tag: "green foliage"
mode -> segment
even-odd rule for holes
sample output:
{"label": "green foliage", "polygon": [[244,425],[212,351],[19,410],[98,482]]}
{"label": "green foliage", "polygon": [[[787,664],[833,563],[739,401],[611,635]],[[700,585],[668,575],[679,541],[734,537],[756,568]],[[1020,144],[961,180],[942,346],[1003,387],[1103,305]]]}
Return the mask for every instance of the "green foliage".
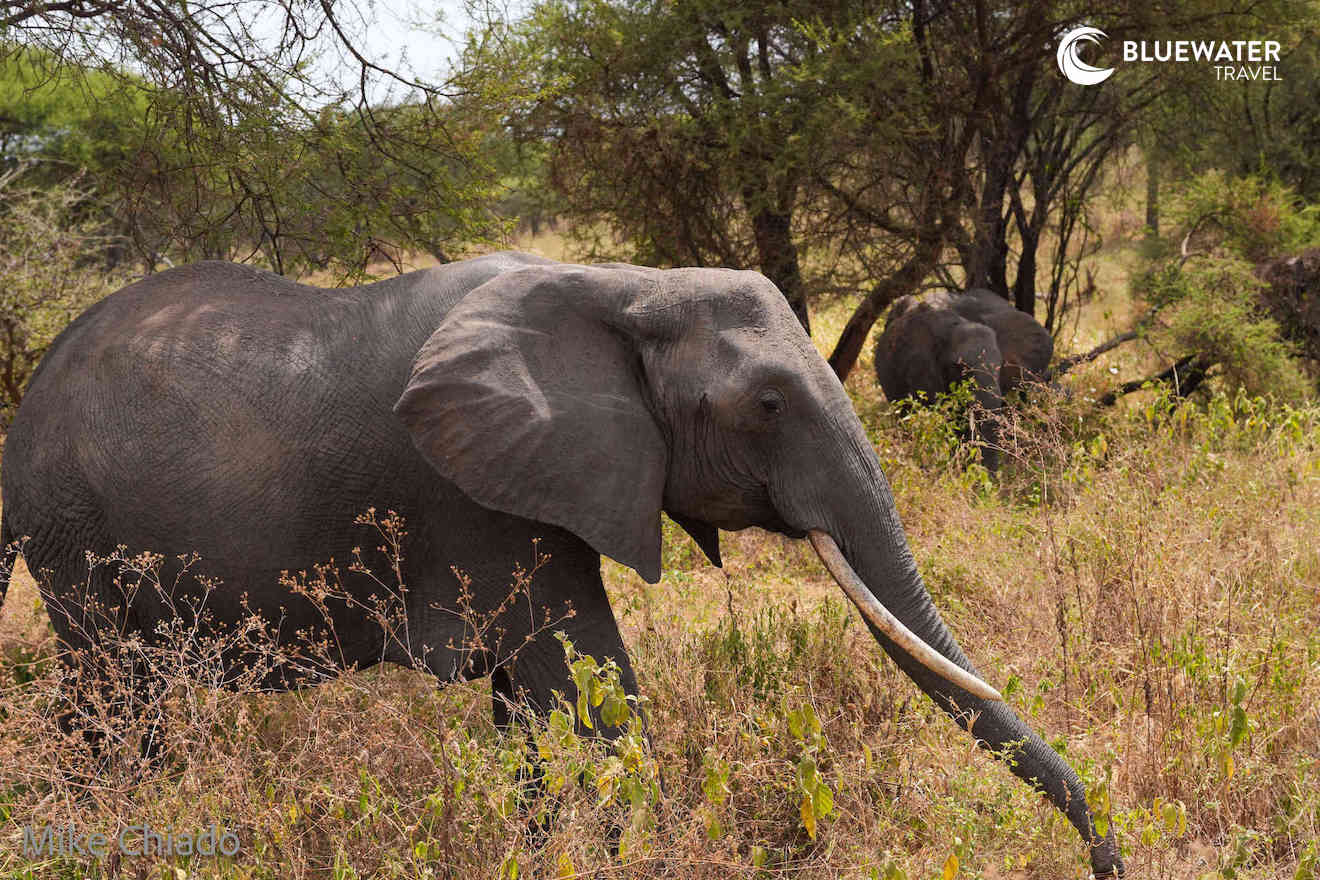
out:
{"label": "green foliage", "polygon": [[[1228,8],[1212,6],[1214,13],[1196,22],[1195,39],[1242,39],[1245,33],[1259,33],[1281,44],[1275,82],[1221,82],[1203,65],[1165,65],[1160,77],[1166,86],[1147,117],[1159,161],[1173,172],[1177,182],[1169,188],[1178,191],[1187,180],[1208,169],[1221,169],[1232,176],[1263,175],[1287,184],[1309,202],[1320,202],[1320,108],[1314,99],[1320,88],[1320,6],[1313,0],[1270,0],[1251,5],[1248,22],[1234,17]],[[1170,38],[1186,37],[1185,33],[1169,33]],[[1262,30],[1255,23],[1268,24]]]}
{"label": "green foliage", "polygon": [[798,220],[832,198],[817,179],[826,173],[849,174],[860,144],[890,143],[924,132],[921,93],[910,87],[917,63],[906,20],[887,3],[841,4],[791,3],[751,8],[735,2],[635,0],[548,1],[534,4],[519,22],[498,22],[472,37],[464,57],[464,87],[501,112],[512,135],[530,148],[553,212],[568,220],[580,251],[651,265],[719,265],[762,269],[797,308],[805,287],[838,269],[799,261],[799,251],[843,246],[875,252],[869,239],[832,234]]}
{"label": "green foliage", "polygon": [[1163,357],[1193,354],[1203,365],[1216,366],[1229,387],[1245,389],[1248,394],[1272,393],[1286,400],[1297,400],[1308,393],[1307,380],[1296,359],[1298,352],[1268,310],[1256,263],[1320,241],[1320,215],[1315,206],[1303,205],[1289,187],[1257,177],[1235,178],[1213,170],[1190,181],[1173,211],[1182,243],[1177,253],[1157,257],[1132,283],[1133,292],[1146,299],[1158,320],[1146,334],[1146,342]]}
{"label": "green foliage", "polygon": [[1253,175],[1232,176],[1216,169],[1192,178],[1182,189],[1180,197],[1171,209],[1171,215],[1182,231],[1191,236],[1189,243],[1196,251],[1235,257],[1256,263],[1320,243],[1320,206],[1306,204],[1293,189],[1275,179]]}
{"label": "green foliage", "polygon": [[1198,353],[1221,367],[1225,380],[1251,394],[1273,393],[1287,400],[1298,400],[1307,393],[1307,383],[1294,358],[1294,348],[1283,339],[1277,323],[1262,310],[1257,296],[1263,284],[1254,274],[1250,264],[1237,257],[1206,257],[1182,265],[1171,260],[1137,281],[1135,287],[1161,312],[1162,326],[1148,337],[1157,348]]}
{"label": "green foliage", "polygon": [[28,380],[53,339],[79,312],[114,289],[116,279],[94,268],[113,240],[106,235],[104,223],[82,210],[91,195],[74,182],[38,187],[29,186],[25,173],[19,170],[0,175],[0,423],[7,427],[21,399]]}
{"label": "green foliage", "polygon": [[29,183],[51,184],[62,181],[81,170],[99,178],[114,171],[119,164],[129,160],[138,140],[137,126],[147,107],[147,94],[133,79],[120,79],[91,70],[79,78],[53,64],[49,56],[35,49],[24,49],[0,59],[0,160],[11,167],[17,164],[35,164],[29,173]]}
{"label": "green foliage", "polygon": [[911,439],[911,450],[916,453],[914,462],[923,468],[946,470],[956,475],[967,488],[982,492],[991,490],[992,482],[989,473],[982,463],[983,447],[978,443],[968,443],[967,439],[972,433],[973,420],[978,417],[977,387],[975,378],[970,377],[953,384],[946,392],[938,394],[933,401],[925,399],[925,395],[895,401],[893,405],[894,416]]}
{"label": "green foliage", "polygon": [[197,92],[155,88],[139,77],[63,64],[51,54],[30,50],[0,54],[0,147],[7,161],[36,163],[31,181],[49,186],[80,172],[96,196],[82,211],[97,214],[147,268],[202,259],[254,260],[288,275],[333,268],[344,278],[361,278],[369,262],[398,259],[413,249],[446,261],[452,248],[500,234],[504,225],[490,214],[489,203],[500,186],[495,167],[487,162],[490,124],[459,102],[435,103],[415,99],[366,109],[299,98],[267,72],[259,88],[226,98],[242,105],[225,114],[199,105]]}
{"label": "green foliage", "polygon": [[804,829],[812,841],[816,839],[818,821],[830,815],[834,808],[834,794],[821,775],[818,765],[818,756],[828,751],[820,722],[810,702],[785,712],[789,735],[799,744],[801,751],[795,766],[797,791],[800,796],[798,810]]}

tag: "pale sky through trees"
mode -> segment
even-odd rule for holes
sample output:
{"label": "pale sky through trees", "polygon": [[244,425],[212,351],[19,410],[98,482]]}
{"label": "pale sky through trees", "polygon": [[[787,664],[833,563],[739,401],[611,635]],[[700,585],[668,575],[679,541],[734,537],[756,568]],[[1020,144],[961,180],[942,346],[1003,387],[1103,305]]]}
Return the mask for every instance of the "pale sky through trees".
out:
{"label": "pale sky through trees", "polygon": [[[443,83],[450,73],[467,31],[478,22],[467,0],[377,0],[358,6],[361,15],[352,20],[347,14],[344,21],[355,30],[350,36],[369,61],[409,79],[420,79],[432,84]],[[341,91],[353,92],[359,87],[359,64],[341,45],[327,40],[324,53],[316,65],[320,77],[335,82]],[[374,103],[389,96],[399,97],[403,85],[375,74],[367,90]]]}

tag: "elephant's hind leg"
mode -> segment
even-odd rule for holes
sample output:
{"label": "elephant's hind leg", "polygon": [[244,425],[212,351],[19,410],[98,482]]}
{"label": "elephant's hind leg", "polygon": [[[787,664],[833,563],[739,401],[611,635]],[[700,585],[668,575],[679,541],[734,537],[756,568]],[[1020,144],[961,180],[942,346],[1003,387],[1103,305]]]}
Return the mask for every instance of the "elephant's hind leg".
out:
{"label": "elephant's hind leg", "polygon": [[57,720],[60,730],[74,746],[69,755],[71,774],[98,773],[117,761],[155,760],[161,752],[163,733],[162,698],[169,684],[147,658],[151,651],[148,639],[139,631],[115,565],[103,564],[89,568],[85,564],[62,567],[56,574],[43,569],[41,591],[60,646],[65,671],[57,699]]}

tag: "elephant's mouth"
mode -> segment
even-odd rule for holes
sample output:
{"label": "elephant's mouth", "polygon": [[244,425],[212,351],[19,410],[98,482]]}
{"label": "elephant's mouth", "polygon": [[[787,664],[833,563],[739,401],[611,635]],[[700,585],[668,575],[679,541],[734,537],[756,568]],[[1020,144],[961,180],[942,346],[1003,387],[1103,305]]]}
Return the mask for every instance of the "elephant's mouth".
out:
{"label": "elephant's mouth", "polygon": [[975,675],[959,666],[931,647],[896,618],[876,597],[852,568],[831,536],[824,531],[812,529],[808,534],[810,542],[835,581],[871,624],[912,658],[953,685],[985,700],[999,702],[1003,699],[999,692]]}
{"label": "elephant's mouth", "polygon": [[693,496],[675,492],[672,485],[666,487],[663,509],[672,517],[677,516],[701,522],[720,530],[732,532],[754,527],[798,539],[806,537],[808,531],[792,526],[777,510],[768,486],[758,482],[743,488],[731,497],[715,493]]}

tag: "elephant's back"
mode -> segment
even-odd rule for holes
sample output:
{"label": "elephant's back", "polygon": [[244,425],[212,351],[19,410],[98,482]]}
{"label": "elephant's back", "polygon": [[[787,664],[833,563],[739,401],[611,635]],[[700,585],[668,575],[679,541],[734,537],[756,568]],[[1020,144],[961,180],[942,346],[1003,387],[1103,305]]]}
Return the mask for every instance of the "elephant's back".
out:
{"label": "elephant's back", "polygon": [[295,570],[352,548],[353,518],[370,507],[412,512],[422,494],[445,491],[391,412],[416,352],[455,301],[486,279],[522,263],[497,256],[420,272],[365,287],[330,291],[308,287],[260,270],[224,263],[202,263],[153,276],[106,298],[67,328],[43,361],[12,428],[5,457],[5,514],[19,533],[60,533],[62,543],[82,541],[69,530],[96,531],[104,543],[171,554],[194,552],[248,571]]}
{"label": "elephant's back", "polygon": [[357,433],[373,431],[370,415],[345,404],[353,395],[370,402],[355,374],[370,375],[380,367],[380,355],[364,348],[358,372],[337,361],[345,346],[337,338],[320,338],[331,324],[349,325],[349,299],[242,266],[201,263],[149,278],[108,297],[67,328],[46,356],[25,397],[10,434],[4,464],[5,515],[19,534],[56,535],[58,543],[99,543],[65,549],[105,551],[117,544],[169,554],[197,552],[214,560],[248,553],[258,558],[276,535],[254,542],[253,524],[279,522],[281,529],[311,533],[320,506],[302,486],[319,459],[332,454],[350,480]]}

